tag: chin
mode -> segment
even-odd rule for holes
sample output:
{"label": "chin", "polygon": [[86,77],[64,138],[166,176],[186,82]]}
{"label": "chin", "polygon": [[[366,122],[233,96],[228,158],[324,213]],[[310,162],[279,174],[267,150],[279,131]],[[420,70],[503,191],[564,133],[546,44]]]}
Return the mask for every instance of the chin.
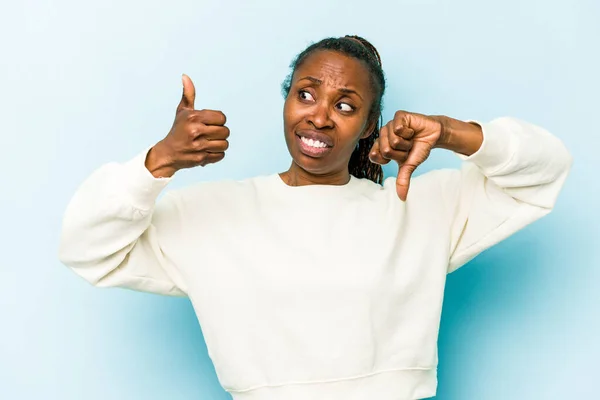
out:
{"label": "chin", "polygon": [[326,173],[329,168],[326,161],[322,159],[311,158],[299,152],[297,152],[292,158],[295,164],[305,171],[316,175]]}
{"label": "chin", "polygon": [[294,163],[302,170],[314,176],[324,176],[333,174],[336,169],[336,165],[331,162],[332,158],[331,157],[319,158],[313,158],[304,154],[298,150],[295,150],[292,154],[292,158]]}

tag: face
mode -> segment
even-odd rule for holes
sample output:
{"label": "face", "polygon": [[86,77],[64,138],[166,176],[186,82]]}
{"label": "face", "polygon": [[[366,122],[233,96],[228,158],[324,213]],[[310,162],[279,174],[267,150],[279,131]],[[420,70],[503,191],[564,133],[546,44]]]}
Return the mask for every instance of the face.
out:
{"label": "face", "polygon": [[372,132],[376,122],[368,121],[371,106],[374,99],[368,68],[360,61],[337,52],[321,50],[312,54],[296,69],[291,84],[291,88],[284,105],[284,126],[286,142],[294,163],[303,170],[312,175],[331,176],[347,172],[348,163],[359,139],[366,137]]}

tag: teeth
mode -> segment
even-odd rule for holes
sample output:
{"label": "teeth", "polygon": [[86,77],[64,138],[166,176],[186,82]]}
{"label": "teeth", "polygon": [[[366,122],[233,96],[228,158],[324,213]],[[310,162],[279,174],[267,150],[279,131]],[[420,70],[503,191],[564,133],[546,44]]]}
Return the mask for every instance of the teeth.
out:
{"label": "teeth", "polygon": [[301,140],[306,144],[312,147],[321,148],[323,148],[327,146],[326,144],[317,140],[310,139],[303,137],[301,137]]}

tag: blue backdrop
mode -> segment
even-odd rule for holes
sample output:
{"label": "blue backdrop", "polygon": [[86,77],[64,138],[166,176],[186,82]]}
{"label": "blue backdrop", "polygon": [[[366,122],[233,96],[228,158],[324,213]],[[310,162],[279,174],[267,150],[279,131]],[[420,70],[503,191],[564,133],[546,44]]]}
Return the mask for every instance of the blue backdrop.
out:
{"label": "blue backdrop", "polygon": [[[62,212],[78,184],[98,166],[112,160],[124,161],[161,139],[169,130],[181,94],[180,75],[184,72],[193,77],[197,90],[196,107],[224,110],[231,130],[230,150],[222,163],[178,173],[171,189],[207,179],[239,178],[285,170],[290,162],[283,138],[280,86],[292,57],[312,41],[331,35],[360,34],[379,48],[389,83],[385,114],[386,122],[397,109],[483,120],[508,114],[542,125],[563,139],[575,158],[573,170],[555,211],[449,276],[440,334],[439,399],[596,399],[597,361],[600,355],[599,291],[600,265],[598,126],[600,52],[599,3],[593,0],[528,0],[478,1],[472,0],[330,1],[276,2],[178,1],[136,0],[128,1],[29,0],[2,4],[0,15],[0,128],[1,142],[0,227],[2,254],[0,261],[0,399],[118,400],[123,399],[229,399],[218,383],[199,327],[188,301],[112,289],[94,289],[58,262],[57,251]],[[454,155],[438,150],[418,172],[459,164]],[[385,174],[396,174],[391,165]]]}

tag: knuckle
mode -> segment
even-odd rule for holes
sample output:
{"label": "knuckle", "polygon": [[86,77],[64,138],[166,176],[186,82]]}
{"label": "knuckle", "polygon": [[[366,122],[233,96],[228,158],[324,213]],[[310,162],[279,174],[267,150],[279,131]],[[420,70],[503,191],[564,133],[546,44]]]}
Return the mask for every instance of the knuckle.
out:
{"label": "knuckle", "polygon": [[195,156],[196,163],[197,162],[201,164],[204,163],[207,159],[207,153],[203,151],[199,151]]}
{"label": "knuckle", "polygon": [[194,130],[195,133],[194,138],[203,137],[207,134],[207,130],[206,125],[202,124],[198,124]]}
{"label": "knuckle", "polygon": [[388,146],[386,146],[381,149],[381,154],[385,157],[390,157],[392,154],[392,149]]}
{"label": "knuckle", "polygon": [[195,140],[192,144],[192,146],[193,150],[198,151],[202,151],[206,150],[206,141],[204,140]]}
{"label": "knuckle", "polygon": [[407,112],[406,112],[402,110],[397,110],[394,115],[394,119],[395,125],[398,125],[399,122],[402,125],[408,125],[407,122]]}
{"label": "knuckle", "polygon": [[193,129],[190,127],[189,127],[186,132],[186,134],[189,139],[193,139],[197,136],[198,132],[198,131]]}
{"label": "knuckle", "polygon": [[191,110],[184,110],[182,113],[183,117],[187,120],[189,121],[193,121],[195,118],[195,113],[191,112],[189,111]]}

